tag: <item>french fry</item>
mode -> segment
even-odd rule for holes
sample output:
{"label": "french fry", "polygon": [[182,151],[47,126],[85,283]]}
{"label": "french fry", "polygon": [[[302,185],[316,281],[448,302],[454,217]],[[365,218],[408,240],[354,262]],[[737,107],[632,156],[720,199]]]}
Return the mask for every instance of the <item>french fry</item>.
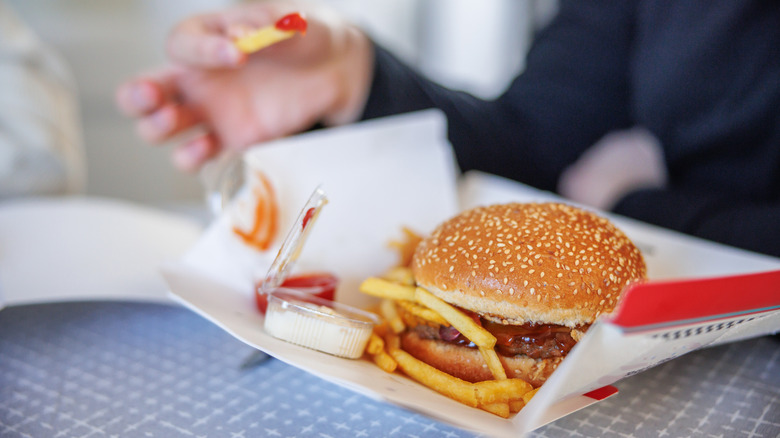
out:
{"label": "french fry", "polygon": [[405,266],[397,266],[389,269],[382,277],[387,280],[408,286],[414,286],[415,280],[413,275],[411,269]]}
{"label": "french fry", "polygon": [[496,342],[496,338],[489,332],[479,325],[469,317],[447,303],[432,294],[426,290],[421,288],[415,288],[415,295],[416,301],[437,312],[462,334],[481,348],[492,349]]}
{"label": "french fry", "polygon": [[422,237],[407,227],[403,227],[403,231],[404,235],[402,240],[389,242],[389,246],[398,250],[399,256],[399,266],[410,266],[414,252],[419,243],[422,239]]}
{"label": "french fry", "polygon": [[475,388],[478,401],[480,405],[504,402],[509,402],[515,400],[522,400],[523,396],[534,388],[527,382],[518,378],[512,379],[498,380],[491,380],[479,382],[473,384]]}
{"label": "french fry", "polygon": [[484,348],[480,347],[479,350],[493,376],[497,380],[504,380],[508,378],[502,364],[495,351],[493,348]]}
{"label": "french fry", "polygon": [[391,331],[388,331],[384,338],[387,352],[390,352],[394,350],[399,350],[401,347],[400,337],[396,334]]}
{"label": "french fry", "polygon": [[510,410],[510,413],[516,413],[523,409],[524,405],[525,407],[525,402],[521,399],[517,400],[512,400],[508,402]]}
{"label": "french fry", "polygon": [[409,313],[421,319],[441,325],[449,325],[449,323],[438,313],[415,302],[403,300],[398,300],[397,304]]}
{"label": "french fry", "polygon": [[389,373],[393,373],[396,369],[398,365],[394,358],[384,351],[380,351],[380,352],[372,356],[373,361],[378,367],[384,371]]}
{"label": "french fry", "polygon": [[472,407],[478,407],[476,392],[472,384],[443,372],[415,358],[408,353],[400,349],[392,349],[388,352],[397,362],[400,369],[410,377],[422,384],[446,396]]}
{"label": "french fry", "polygon": [[382,298],[397,300],[402,300],[415,301],[415,288],[411,286],[407,286],[383,279],[375,277],[371,277],[363,281],[360,287],[360,291],[366,294]]}
{"label": "french fry", "polygon": [[285,16],[272,25],[265,26],[247,33],[235,39],[234,43],[237,48],[244,53],[252,53],[277,43],[293,37],[298,33],[305,34],[307,25],[305,18],[296,12]]}
{"label": "french fry", "polygon": [[372,333],[368,341],[366,348],[366,352],[371,355],[374,355],[378,354],[384,350],[384,341],[377,333]]}
{"label": "french fry", "polygon": [[292,37],[297,33],[293,31],[284,31],[274,28],[274,26],[266,26],[235,40],[234,43],[238,49],[244,53],[252,53]]}
{"label": "french fry", "polygon": [[[373,332],[381,338],[384,338],[387,332],[390,331],[389,323],[385,320],[384,320],[379,324],[375,326],[374,327]],[[377,311],[373,313],[377,313],[381,314],[381,307],[377,307]]]}
{"label": "french fry", "polygon": [[388,323],[392,331],[397,334],[403,332],[406,328],[404,323],[397,311],[395,306],[395,302],[389,299],[383,299],[380,304],[380,312],[384,318]]}
{"label": "french fry", "polygon": [[510,414],[510,408],[509,403],[505,402],[497,402],[489,404],[481,405],[480,404],[479,408],[498,416],[504,418],[508,418]]}
{"label": "french fry", "polygon": [[538,392],[539,388],[536,388],[531,390],[524,394],[522,398],[525,404],[528,404],[530,401],[535,395]]}

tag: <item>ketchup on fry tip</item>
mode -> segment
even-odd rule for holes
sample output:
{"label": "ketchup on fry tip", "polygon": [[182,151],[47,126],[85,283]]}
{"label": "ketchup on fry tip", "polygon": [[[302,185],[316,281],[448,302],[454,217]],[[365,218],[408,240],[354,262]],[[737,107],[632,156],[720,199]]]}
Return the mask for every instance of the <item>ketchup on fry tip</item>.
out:
{"label": "ketchup on fry tip", "polygon": [[305,35],[307,28],[307,21],[298,13],[293,13],[285,16],[280,19],[276,22],[274,26],[279,30],[284,31],[297,31]]}

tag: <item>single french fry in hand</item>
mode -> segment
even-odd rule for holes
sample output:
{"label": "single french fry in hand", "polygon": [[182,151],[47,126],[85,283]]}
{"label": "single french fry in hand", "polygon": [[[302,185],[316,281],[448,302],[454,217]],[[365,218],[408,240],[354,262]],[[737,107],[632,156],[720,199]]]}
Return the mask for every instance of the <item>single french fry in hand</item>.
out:
{"label": "single french fry in hand", "polygon": [[491,380],[474,383],[479,404],[481,405],[502,402],[509,402],[515,400],[522,400],[523,396],[534,388],[527,382],[521,379],[513,378],[514,379],[496,380]]}
{"label": "single french fry in hand", "polygon": [[398,365],[394,358],[384,351],[380,351],[380,352],[372,356],[373,361],[378,367],[384,371],[389,373],[393,373],[396,369]]}
{"label": "single french fry in hand", "polygon": [[380,312],[385,319],[388,323],[392,331],[397,334],[402,332],[407,328],[397,311],[395,306],[395,302],[389,299],[383,299],[380,304]]}
{"label": "single french fry in hand", "polygon": [[462,334],[481,348],[492,349],[496,342],[496,338],[489,332],[479,325],[472,319],[449,304],[422,288],[415,288],[415,297],[418,302],[437,312]]}
{"label": "single french fry in hand", "polygon": [[372,277],[363,281],[360,287],[360,291],[369,295],[384,298],[398,300],[404,300],[415,301],[415,287],[403,285],[390,281],[376,277]]}
{"label": "single french fry in hand", "polygon": [[307,22],[298,12],[284,16],[272,25],[265,26],[235,39],[234,43],[237,48],[244,53],[252,53],[280,42],[293,37],[298,33],[305,34],[307,27]]}
{"label": "single french fry in hand", "polygon": [[476,392],[471,383],[457,378],[441,371],[415,358],[411,355],[403,350],[399,349],[392,349],[388,352],[396,361],[400,369],[410,377],[422,384],[444,395],[469,406],[474,407],[478,407]]}
{"label": "single french fry in hand", "polygon": [[535,395],[538,392],[539,388],[536,388],[529,391],[525,394],[524,394],[522,398],[525,404],[528,404],[530,401]]}
{"label": "single french fry in hand", "polygon": [[285,31],[276,29],[273,25],[259,29],[246,35],[236,39],[234,43],[238,49],[244,53],[253,53],[267,47],[290,38],[298,32],[294,31]]}
{"label": "single french fry in hand", "polygon": [[384,350],[384,341],[377,333],[372,333],[367,344],[366,348],[366,352],[371,355],[376,355]]}
{"label": "single french fry in hand", "polygon": [[502,364],[497,354],[493,348],[484,348],[480,347],[479,350],[483,358],[486,362],[495,380],[504,380],[508,378]]}
{"label": "single french fry in hand", "polygon": [[414,286],[415,282],[414,276],[410,268],[403,266],[395,266],[397,267],[390,268],[383,276],[384,279],[404,285],[409,286]]}
{"label": "single french fry in hand", "polygon": [[498,402],[494,403],[482,405],[478,407],[495,415],[499,416],[503,418],[508,418],[510,414],[510,405],[506,402]]}

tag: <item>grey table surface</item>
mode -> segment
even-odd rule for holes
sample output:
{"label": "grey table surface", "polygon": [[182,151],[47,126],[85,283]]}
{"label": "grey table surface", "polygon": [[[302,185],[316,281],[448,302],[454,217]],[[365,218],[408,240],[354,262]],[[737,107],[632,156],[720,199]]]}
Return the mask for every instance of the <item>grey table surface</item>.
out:
{"label": "grey table surface", "polygon": [[[190,311],[171,305],[125,302],[76,302],[13,307],[0,311],[0,437],[321,437],[469,437],[474,435],[402,408],[367,398],[273,359],[247,369],[240,365],[253,350]],[[780,437],[780,343],[776,338],[764,337],[694,352],[617,383],[620,394],[539,429],[531,436],[548,437]]]}

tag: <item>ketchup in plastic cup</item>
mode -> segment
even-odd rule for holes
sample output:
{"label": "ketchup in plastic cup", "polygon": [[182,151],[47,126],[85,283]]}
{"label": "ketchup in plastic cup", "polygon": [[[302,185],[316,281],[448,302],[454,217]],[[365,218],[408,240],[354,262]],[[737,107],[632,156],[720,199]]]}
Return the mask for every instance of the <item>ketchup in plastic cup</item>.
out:
{"label": "ketchup in plastic cup", "polygon": [[[338,282],[338,278],[334,275],[330,273],[308,273],[306,274],[292,275],[283,281],[280,287],[295,290],[328,300],[333,301],[335,297],[335,292]],[[268,305],[268,295],[261,292],[262,283],[257,283],[255,290],[255,299],[258,310],[265,315]]]}

